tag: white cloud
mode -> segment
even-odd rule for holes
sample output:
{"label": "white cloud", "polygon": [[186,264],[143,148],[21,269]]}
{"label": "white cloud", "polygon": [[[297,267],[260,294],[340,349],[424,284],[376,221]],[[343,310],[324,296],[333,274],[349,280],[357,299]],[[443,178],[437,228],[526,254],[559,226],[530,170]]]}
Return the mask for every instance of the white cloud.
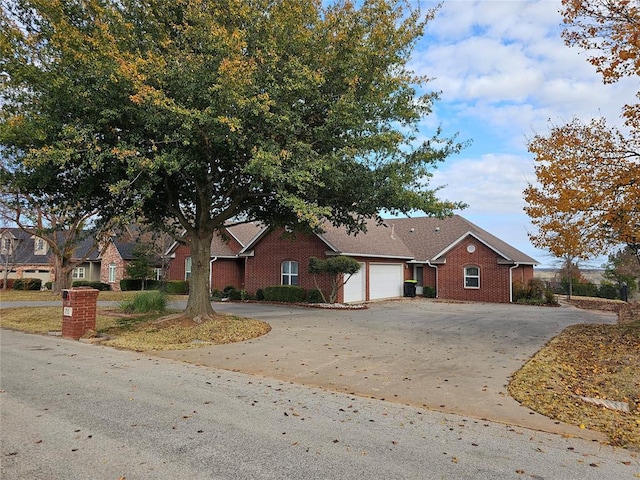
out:
{"label": "white cloud", "polygon": [[528,182],[535,180],[533,165],[530,159],[525,157],[506,154],[486,154],[479,158],[467,158],[446,164],[435,170],[429,181],[429,185],[434,188],[444,186],[439,193],[440,197],[455,201],[462,201],[470,206],[464,213],[477,214],[522,214],[524,204],[522,193]]}

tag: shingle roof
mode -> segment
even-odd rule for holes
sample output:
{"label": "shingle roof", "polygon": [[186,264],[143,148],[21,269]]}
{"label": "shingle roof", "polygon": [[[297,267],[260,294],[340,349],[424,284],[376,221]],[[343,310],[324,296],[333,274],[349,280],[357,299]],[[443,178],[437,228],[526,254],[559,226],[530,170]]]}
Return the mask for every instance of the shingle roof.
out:
{"label": "shingle roof", "polygon": [[[52,254],[51,250],[48,246],[46,255],[35,255],[34,246],[34,235],[16,227],[10,227],[0,230],[0,233],[5,232],[9,232],[18,242],[15,248],[13,261],[17,264],[50,265]],[[95,240],[91,235],[83,239],[75,248],[73,256],[74,259],[86,258],[87,261],[96,261],[98,258],[98,252],[95,246]],[[62,244],[63,239],[63,232],[59,232],[59,237]]]}
{"label": "shingle roof", "polygon": [[[350,236],[344,228],[338,228],[328,224],[324,227],[325,231],[317,236],[335,253],[347,255],[406,259],[418,262],[440,262],[448,250],[468,235],[472,235],[500,255],[505,263],[537,264],[537,261],[459,215],[455,215],[447,218],[423,217],[386,219],[382,225],[374,220],[367,221],[367,231]],[[212,242],[211,255],[222,257],[235,257],[240,253],[246,253],[269,230],[259,223],[248,223],[227,228],[229,232],[242,246],[241,252],[237,251],[216,234]]]}
{"label": "shingle roof", "polygon": [[381,225],[371,219],[367,224],[367,230],[356,235],[348,235],[344,228],[338,228],[331,226],[325,226],[325,232],[318,236],[334,251],[339,254],[361,256],[372,256],[411,259],[415,257],[413,253],[396,233],[393,222],[387,222]]}
{"label": "shingle roof", "polygon": [[395,226],[395,232],[405,243],[414,254],[417,261],[436,261],[452,246],[469,233],[501,255],[507,261],[529,264],[537,264],[537,261],[459,215],[455,215],[441,219],[432,217],[400,218],[386,220]]}

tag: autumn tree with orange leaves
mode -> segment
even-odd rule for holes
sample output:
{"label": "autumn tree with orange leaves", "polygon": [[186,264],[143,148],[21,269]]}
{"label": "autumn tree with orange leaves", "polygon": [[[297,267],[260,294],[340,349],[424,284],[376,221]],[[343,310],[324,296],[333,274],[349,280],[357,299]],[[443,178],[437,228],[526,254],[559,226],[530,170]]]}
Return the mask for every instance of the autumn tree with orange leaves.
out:
{"label": "autumn tree with orange leaves", "polygon": [[[564,126],[552,126],[548,135],[537,135],[528,141],[528,150],[535,155],[537,183],[529,185],[524,192],[526,204],[525,210],[538,230],[529,237],[536,246],[550,250],[554,255],[565,260],[588,259],[605,251],[613,245],[627,244],[640,263],[640,104],[636,103],[624,106],[623,113],[629,134],[608,125],[602,117],[585,123],[576,118]],[[612,83],[625,76],[638,76],[640,72],[640,12],[636,2],[624,0],[563,0],[563,17],[566,27],[562,35],[569,46],[577,46],[595,53],[589,60],[603,76],[604,83]]]}

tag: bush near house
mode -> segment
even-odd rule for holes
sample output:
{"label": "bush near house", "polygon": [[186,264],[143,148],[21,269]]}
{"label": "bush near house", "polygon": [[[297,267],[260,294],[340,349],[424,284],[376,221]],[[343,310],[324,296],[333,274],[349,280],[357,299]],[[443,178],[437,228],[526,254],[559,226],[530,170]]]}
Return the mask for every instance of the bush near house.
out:
{"label": "bush near house", "polygon": [[533,279],[525,284],[521,281],[514,282],[513,289],[513,299],[515,303],[538,304],[544,304],[555,305],[558,303],[556,299],[553,291],[546,287],[545,283],[538,279]]}
{"label": "bush near house", "polygon": [[88,287],[96,289],[100,291],[107,291],[111,290],[111,286],[108,284],[100,282],[86,281],[75,281],[72,283],[72,287]]}
{"label": "bush near house", "polygon": [[174,280],[170,281],[165,281],[163,289],[167,294],[173,294],[177,295],[188,294],[189,292],[189,282],[185,280]]}
{"label": "bush near house", "polygon": [[264,298],[266,301],[285,302],[290,302],[294,303],[299,302],[304,302],[306,299],[307,293],[304,288],[297,286],[278,285],[264,288],[263,290],[264,294]]}
{"label": "bush near house", "polygon": [[436,298],[436,290],[434,287],[428,286],[424,285],[426,286],[423,286],[423,296],[426,298]]}
{"label": "bush near house", "polygon": [[325,303],[322,293],[319,289],[312,289],[307,292],[307,302],[310,303]]}
{"label": "bush near house", "polygon": [[[14,289],[14,283],[16,279],[14,279],[10,278],[12,279],[7,279],[7,289]],[[0,280],[0,288],[4,288],[4,280]],[[49,284],[52,282],[48,282]]]}
{"label": "bush near house", "polygon": [[41,290],[42,284],[42,280],[35,278],[24,278],[20,279],[15,279],[13,286],[13,290]]}

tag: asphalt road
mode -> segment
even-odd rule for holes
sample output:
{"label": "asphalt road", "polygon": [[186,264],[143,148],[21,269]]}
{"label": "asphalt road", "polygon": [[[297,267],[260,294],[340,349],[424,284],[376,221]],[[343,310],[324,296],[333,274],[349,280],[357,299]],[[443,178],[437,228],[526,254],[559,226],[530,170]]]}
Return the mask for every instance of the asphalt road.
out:
{"label": "asphalt road", "polygon": [[639,456],[595,442],[546,433],[312,388],[282,381],[221,370],[58,338],[1,330],[0,335],[0,462],[0,477],[7,480],[24,479],[342,479],[631,479],[640,473]]}

